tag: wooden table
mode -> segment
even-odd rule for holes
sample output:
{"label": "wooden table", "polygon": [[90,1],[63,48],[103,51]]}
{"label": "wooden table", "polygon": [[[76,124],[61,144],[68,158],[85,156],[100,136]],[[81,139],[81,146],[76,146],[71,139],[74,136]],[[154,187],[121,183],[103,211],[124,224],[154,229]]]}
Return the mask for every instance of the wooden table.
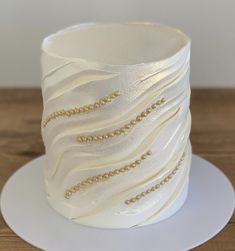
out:
{"label": "wooden table", "polygon": [[[42,140],[40,134],[40,122],[42,110],[42,104],[41,93],[39,89],[0,89],[0,190],[9,177],[19,168],[28,161],[42,154],[44,150]],[[193,90],[192,95],[191,108],[193,119],[191,138],[194,152],[218,166],[231,180],[235,185],[235,90]],[[211,240],[204,244],[193,250],[202,251],[214,251],[235,250],[235,217],[233,217],[223,231]],[[12,250],[17,251],[30,250],[40,250],[33,247],[14,234],[5,223],[0,214],[0,251]]]}

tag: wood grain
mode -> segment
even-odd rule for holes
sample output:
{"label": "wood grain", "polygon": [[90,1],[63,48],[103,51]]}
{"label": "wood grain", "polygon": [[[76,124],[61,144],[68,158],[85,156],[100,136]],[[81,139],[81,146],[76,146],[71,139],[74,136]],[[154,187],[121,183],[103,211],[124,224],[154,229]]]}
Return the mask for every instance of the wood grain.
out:
{"label": "wood grain", "polygon": [[[0,166],[0,190],[6,181],[17,169],[30,160],[42,154],[44,150],[42,140],[40,134],[40,122],[42,110],[42,104],[41,93],[39,89],[0,89]],[[216,165],[229,177],[233,184],[235,184],[235,90],[192,90],[191,108],[193,120],[191,138],[194,152],[210,161]],[[233,216],[227,226],[215,237],[206,243],[194,249],[197,251],[230,251],[235,250],[235,217]],[[25,251],[38,250],[15,235],[5,223],[0,214],[0,251]]]}

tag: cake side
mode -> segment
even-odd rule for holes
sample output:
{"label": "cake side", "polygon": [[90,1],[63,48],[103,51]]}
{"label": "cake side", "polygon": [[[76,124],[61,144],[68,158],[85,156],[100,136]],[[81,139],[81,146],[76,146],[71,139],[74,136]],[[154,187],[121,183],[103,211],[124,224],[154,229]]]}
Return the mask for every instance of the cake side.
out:
{"label": "cake side", "polygon": [[[90,55],[84,53],[83,58],[78,58],[71,57],[71,46],[74,45],[74,52],[79,44],[70,44],[66,30],[52,37],[63,37],[57,46],[50,48],[50,44],[57,43],[54,39],[45,41],[42,58],[43,74],[42,88],[44,107],[42,119],[42,135],[46,150],[46,165],[44,169],[46,188],[49,202],[53,208],[66,217],[76,222],[90,226],[110,228],[127,228],[138,225],[147,225],[163,219],[171,215],[181,207],[187,195],[188,176],[191,158],[191,149],[189,138],[191,119],[189,108],[190,97],[189,74],[190,43],[186,36],[176,30],[157,24],[118,24],[116,32],[122,32],[122,25],[131,30],[134,25],[138,36],[138,26],[145,33],[147,29],[151,41],[160,37],[163,41],[157,45],[153,43],[150,54],[154,53],[154,45],[156,49],[156,62],[152,62],[152,57],[147,63],[145,52],[149,48],[143,48],[140,56],[146,63],[132,64],[135,60],[136,51],[131,51],[129,55],[122,55],[123,58],[129,58],[128,64],[115,64],[105,63],[108,52],[102,51],[106,56],[99,54],[94,58],[104,61],[90,61]],[[67,44],[69,48],[68,57],[64,55],[56,55],[56,51],[62,51]],[[81,26],[76,26],[68,30],[74,40],[74,33],[78,34]],[[151,48],[151,43],[143,41],[136,47],[140,48],[147,43]],[[132,46],[128,38],[122,45]],[[92,37],[88,33],[87,40]],[[82,30],[87,28],[82,24]],[[89,24],[88,29],[93,26]],[[166,41],[165,47],[163,37]]]}

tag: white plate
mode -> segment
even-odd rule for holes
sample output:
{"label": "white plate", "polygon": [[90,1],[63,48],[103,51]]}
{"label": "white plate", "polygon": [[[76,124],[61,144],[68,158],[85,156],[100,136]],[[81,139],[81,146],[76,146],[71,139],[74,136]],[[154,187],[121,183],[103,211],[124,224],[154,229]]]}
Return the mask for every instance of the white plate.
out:
{"label": "white plate", "polygon": [[223,173],[210,163],[194,155],[192,160],[192,164],[188,197],[182,209],[169,218],[159,223],[144,227],[134,228],[123,230],[113,230],[93,228],[79,225],[70,221],[56,213],[47,203],[44,188],[42,169],[44,164],[44,156],[40,157],[28,163],[18,170],[8,181],[4,187],[1,197],[1,208],[4,219],[12,230],[23,239],[35,246],[48,251],[132,251],[140,251],[144,250],[149,251],[177,251],[188,250],[205,242],[218,233],[226,224],[232,215],[234,208],[234,192],[233,187],[227,178]]}

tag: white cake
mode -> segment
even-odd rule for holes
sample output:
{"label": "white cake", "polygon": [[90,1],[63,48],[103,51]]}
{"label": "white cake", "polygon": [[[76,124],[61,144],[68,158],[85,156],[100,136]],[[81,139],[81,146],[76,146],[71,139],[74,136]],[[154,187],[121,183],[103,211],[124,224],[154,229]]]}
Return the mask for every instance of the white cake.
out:
{"label": "white cake", "polygon": [[59,213],[75,222],[85,225],[104,228],[128,228],[156,223],[174,214],[183,204],[187,196],[189,171],[191,160],[191,148],[189,137],[191,122],[189,107],[190,95],[189,74],[190,42],[187,36],[178,30],[160,24],[144,23],[100,24],[89,23],[77,25],[58,32],[46,38],[42,45],[42,67],[43,71],[42,90],[44,107],[42,119],[42,134],[46,152],[46,161],[44,169],[47,196],[49,204]]}

